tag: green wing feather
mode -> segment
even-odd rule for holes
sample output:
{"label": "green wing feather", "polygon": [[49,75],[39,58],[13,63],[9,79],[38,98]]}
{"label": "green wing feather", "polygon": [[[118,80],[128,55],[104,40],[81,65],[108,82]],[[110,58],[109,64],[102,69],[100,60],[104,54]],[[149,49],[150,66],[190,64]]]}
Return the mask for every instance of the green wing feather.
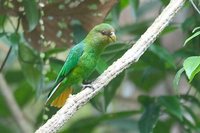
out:
{"label": "green wing feather", "polygon": [[62,89],[58,89],[58,87],[65,77],[67,77],[67,76],[76,65],[77,65],[79,60],[82,55],[84,50],[84,46],[83,42],[80,42],[80,43],[73,47],[70,51],[63,66],[60,71],[58,75],[52,90],[49,94],[48,97],[46,104],[48,104],[52,102],[55,98],[61,94],[63,90]]}

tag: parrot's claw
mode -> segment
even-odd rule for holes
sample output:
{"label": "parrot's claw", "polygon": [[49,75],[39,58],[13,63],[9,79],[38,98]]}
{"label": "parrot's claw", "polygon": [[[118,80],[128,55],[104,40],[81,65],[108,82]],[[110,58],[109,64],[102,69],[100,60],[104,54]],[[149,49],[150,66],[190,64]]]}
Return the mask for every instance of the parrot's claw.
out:
{"label": "parrot's claw", "polygon": [[89,88],[93,90],[94,90],[94,87],[90,84],[83,84],[82,87],[83,85],[83,90],[87,88]]}
{"label": "parrot's claw", "polygon": [[83,80],[82,84],[85,85],[93,83],[92,82],[92,80]]}

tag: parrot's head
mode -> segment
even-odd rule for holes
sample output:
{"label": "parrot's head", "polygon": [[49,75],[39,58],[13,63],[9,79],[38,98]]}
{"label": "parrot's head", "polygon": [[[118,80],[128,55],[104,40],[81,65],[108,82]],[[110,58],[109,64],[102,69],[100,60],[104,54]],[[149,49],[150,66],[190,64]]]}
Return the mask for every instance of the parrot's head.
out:
{"label": "parrot's head", "polygon": [[96,26],[89,32],[88,37],[89,37],[91,41],[93,41],[94,44],[99,45],[105,46],[108,45],[108,44],[116,41],[116,37],[114,28],[110,25],[105,23],[101,23],[103,24],[100,24]]}

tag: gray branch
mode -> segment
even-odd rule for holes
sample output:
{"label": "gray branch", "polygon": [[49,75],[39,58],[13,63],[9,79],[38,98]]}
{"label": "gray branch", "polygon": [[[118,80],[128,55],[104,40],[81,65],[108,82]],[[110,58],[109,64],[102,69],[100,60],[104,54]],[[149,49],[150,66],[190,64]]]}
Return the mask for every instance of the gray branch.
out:
{"label": "gray branch", "polygon": [[172,0],[169,4],[162,12],[157,18],[154,22],[141,37],[132,48],[131,48],[119,59],[110,66],[109,66],[107,70],[105,71],[91,84],[94,88],[94,89],[87,88],[82,91],[79,93],[68,98],[68,99],[65,105],[50,119],[42,126],[35,132],[38,133],[54,133],[58,131],[75,113],[77,110],[83,106],[100,91],[114,78],[120,73],[131,65],[132,63],[137,62],[140,57],[155,40],[162,31],[170,22],[175,15],[183,5],[185,1],[186,0]]}

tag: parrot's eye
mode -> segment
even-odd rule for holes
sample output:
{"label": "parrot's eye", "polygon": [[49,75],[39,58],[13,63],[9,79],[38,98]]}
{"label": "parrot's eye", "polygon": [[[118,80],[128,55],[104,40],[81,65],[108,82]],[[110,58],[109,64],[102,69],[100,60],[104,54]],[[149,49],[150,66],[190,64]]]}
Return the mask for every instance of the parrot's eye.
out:
{"label": "parrot's eye", "polygon": [[103,31],[105,30],[101,31],[100,31],[102,35],[110,36],[111,33],[107,31]]}
{"label": "parrot's eye", "polygon": [[106,32],[107,31],[101,31],[102,36],[103,35],[107,35]]}

